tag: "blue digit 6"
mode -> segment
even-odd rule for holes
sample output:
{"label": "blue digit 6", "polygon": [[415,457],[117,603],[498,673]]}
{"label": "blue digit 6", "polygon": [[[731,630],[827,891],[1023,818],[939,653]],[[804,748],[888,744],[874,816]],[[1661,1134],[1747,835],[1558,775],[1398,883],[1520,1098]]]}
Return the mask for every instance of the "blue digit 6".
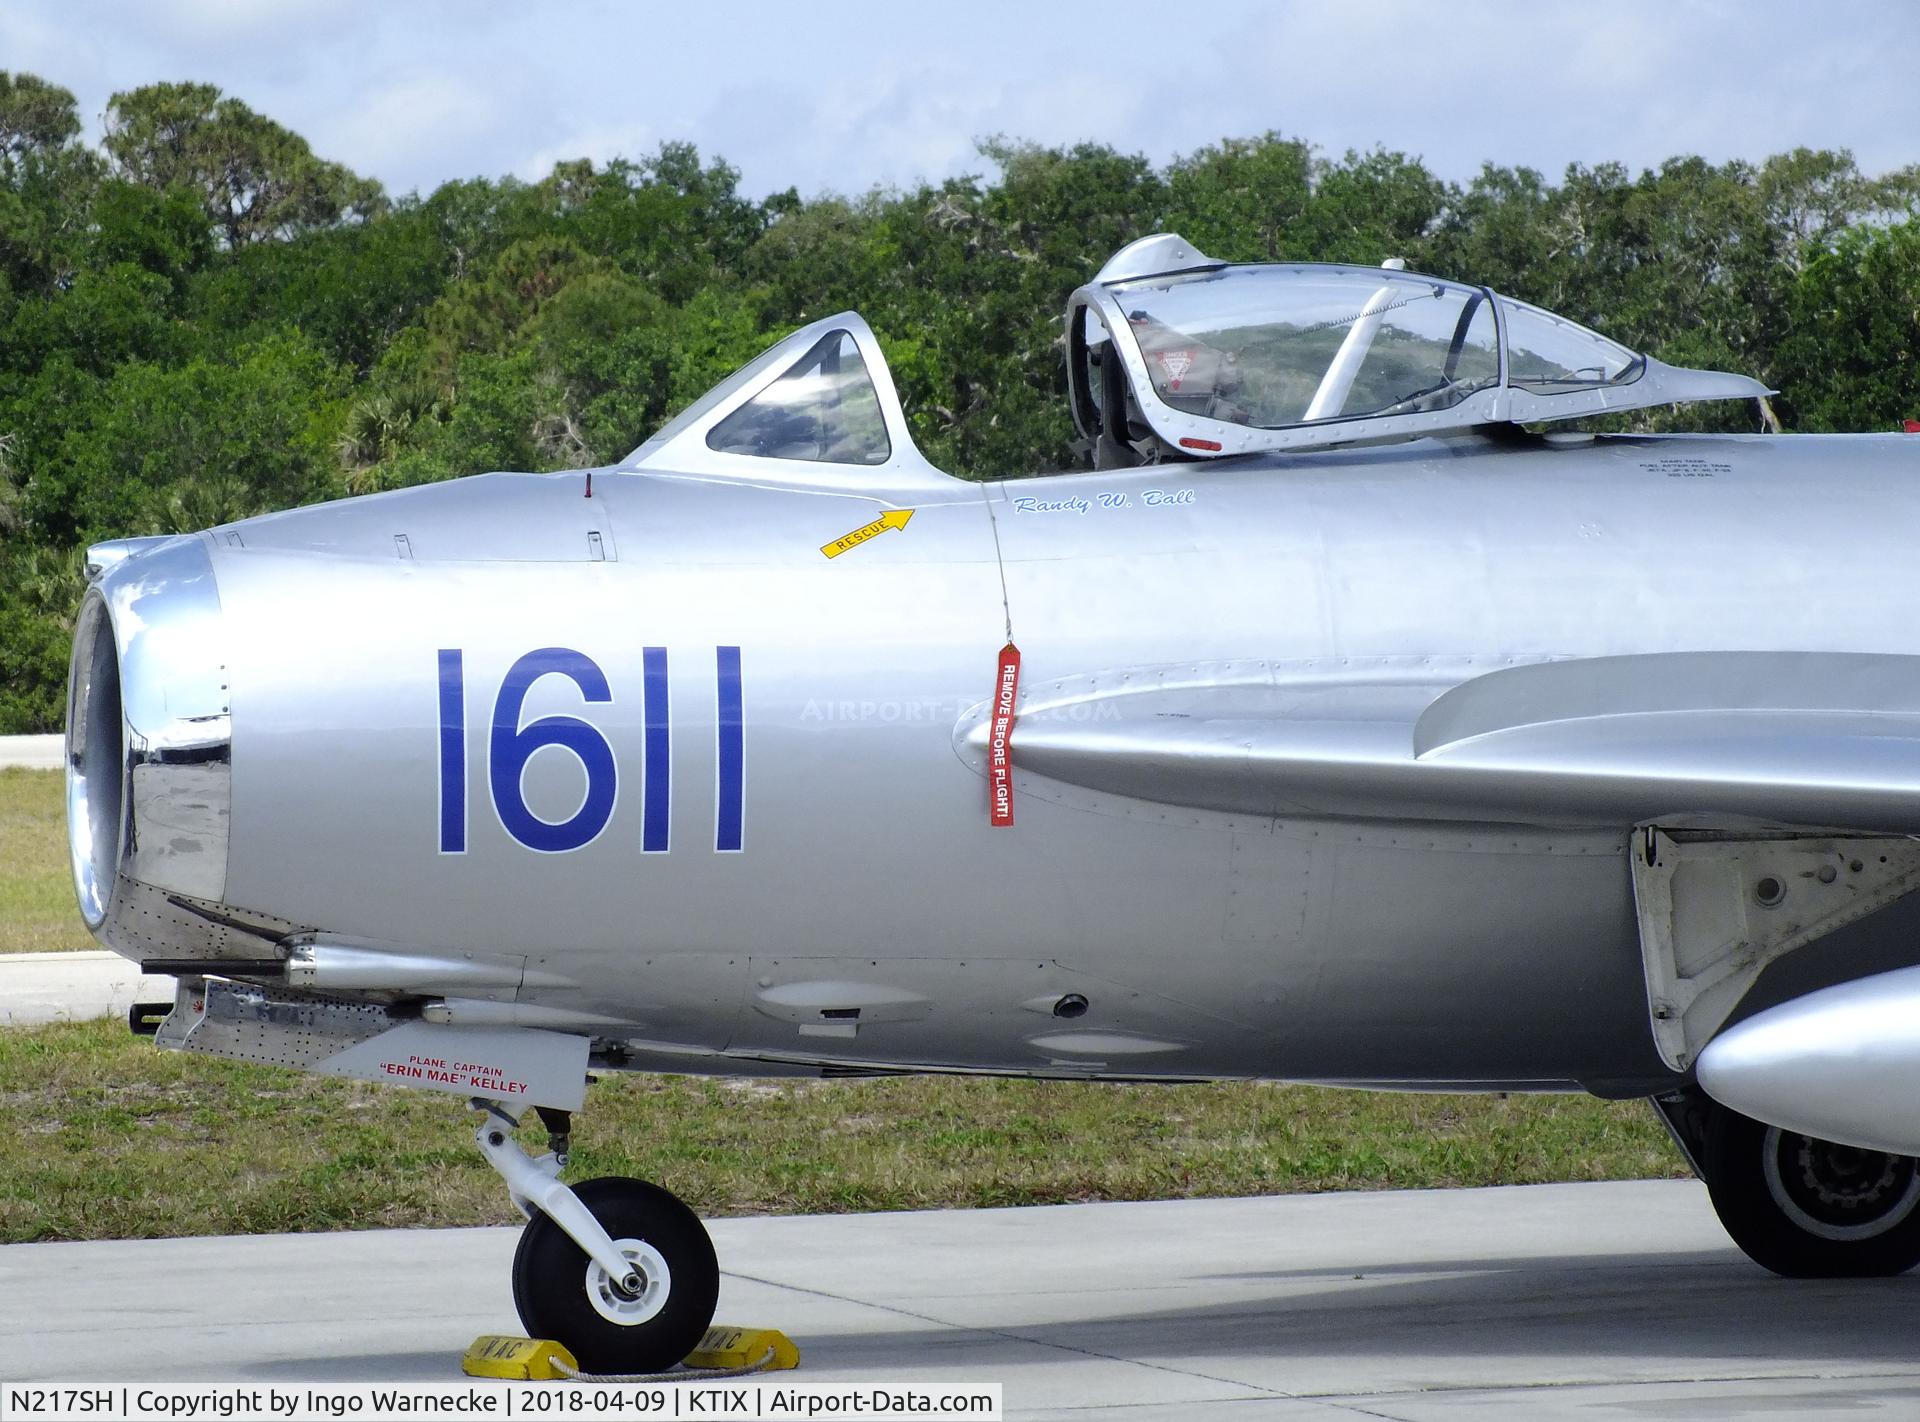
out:
{"label": "blue digit 6", "polygon": [[[523,727],[518,723],[529,690],[543,675],[563,675],[578,685],[584,702],[611,703],[612,697],[605,673],[588,656],[568,648],[548,647],[530,652],[514,663],[504,679],[494,706],[488,760],[491,794],[501,822],[513,839],[538,852],[564,852],[587,846],[608,826],[617,797],[617,770],[613,750],[599,730],[577,717],[549,714]],[[526,805],[522,780],[527,763],[537,751],[552,744],[566,748],[579,759],[587,775],[587,790],[581,806],[569,819],[555,823],[540,818]]]}

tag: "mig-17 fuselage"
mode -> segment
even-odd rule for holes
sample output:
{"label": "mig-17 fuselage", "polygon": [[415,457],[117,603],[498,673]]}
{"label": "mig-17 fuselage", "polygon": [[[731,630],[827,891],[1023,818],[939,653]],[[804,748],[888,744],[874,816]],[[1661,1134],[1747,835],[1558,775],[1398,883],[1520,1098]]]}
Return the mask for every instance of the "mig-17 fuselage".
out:
{"label": "mig-17 fuselage", "polygon": [[1434,1089],[1560,1089],[1654,1098],[1750,1253],[1783,1272],[1893,1272],[1920,1259],[1920,1114],[1897,1089],[1920,1044],[1897,1023],[1920,994],[1908,894],[1920,869],[1920,684],[1909,530],[1920,513],[1920,441],[1883,437],[1555,435],[1543,424],[1640,406],[1765,394],[1741,377],[1671,368],[1497,293],[1386,268],[1227,267],[1165,236],[1128,247],[1068,307],[1069,392],[1093,470],[978,483],[947,477],[917,454],[874,335],[851,313],[796,331],[609,469],[491,475],[274,514],[190,536],[100,546],[76,636],[68,769],[76,880],[89,925],[111,947],[182,978],[163,1044],[543,1108],[561,1148],[530,1162],[494,1120],[480,1142],[531,1214],[515,1288],[528,1327],[621,1370],[677,1360],[712,1314],[712,1250],[685,1207],[638,1181],[559,1185],[565,1126],[591,1068],[736,1073],[901,1070],[1165,1080],[1261,1077]]}

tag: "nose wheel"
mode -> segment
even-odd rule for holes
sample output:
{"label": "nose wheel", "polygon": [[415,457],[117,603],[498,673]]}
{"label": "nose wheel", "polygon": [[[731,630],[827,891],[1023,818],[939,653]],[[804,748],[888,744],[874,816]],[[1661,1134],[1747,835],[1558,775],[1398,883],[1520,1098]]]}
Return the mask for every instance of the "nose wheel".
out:
{"label": "nose wheel", "polygon": [[475,1102],[489,1113],[477,1132],[482,1153],[506,1181],[516,1204],[529,1217],[513,1259],[512,1280],[515,1306],[529,1336],[561,1342],[588,1373],[637,1374],[665,1371],[684,1360],[710,1326],[717,1301],[719,1273],[713,1245],[698,1217],[672,1193],[652,1183],[624,1177],[603,1177],[570,1187],[557,1178],[565,1162],[566,1122],[548,1119],[556,1149],[536,1159],[528,1157],[513,1138],[514,1118],[496,1104]]}
{"label": "nose wheel", "polygon": [[573,1187],[573,1193],[607,1234],[626,1267],[618,1278],[586,1253],[548,1214],[536,1213],[524,1229],[514,1258],[512,1279],[515,1306],[528,1335],[562,1342],[589,1373],[656,1373],[678,1364],[696,1345],[711,1322],[716,1307],[719,1275],[715,1253],[702,1223],[682,1201],[656,1184],[624,1177],[602,1177]]}

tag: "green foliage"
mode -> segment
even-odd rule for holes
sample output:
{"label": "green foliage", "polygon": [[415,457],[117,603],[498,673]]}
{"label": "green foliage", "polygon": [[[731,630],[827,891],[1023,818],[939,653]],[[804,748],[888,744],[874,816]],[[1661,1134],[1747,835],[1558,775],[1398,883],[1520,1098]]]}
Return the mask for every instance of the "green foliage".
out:
{"label": "green foliage", "polygon": [[385,201],[379,185],[314,156],[305,140],[208,84],[160,83],[112,95],[107,107],[103,147],[119,176],[158,191],[180,188],[197,194],[228,248],[236,248],[272,237],[290,237],[352,217],[364,218],[380,210]]}
{"label": "green foliage", "polygon": [[83,584],[80,549],[61,552],[36,549],[24,552],[9,550],[0,560],[0,585],[6,589],[6,600],[0,604],[0,698],[0,727],[38,729],[60,725],[64,707],[64,686],[72,628],[72,612],[78,605]]}
{"label": "green foliage", "polygon": [[74,141],[81,127],[73,94],[32,75],[0,72],[0,291],[48,293],[71,271],[76,248],[83,246],[91,214],[92,198],[103,165],[97,156]]}
{"label": "green foliage", "polygon": [[0,163],[15,164],[32,152],[61,149],[78,136],[81,127],[73,93],[32,74],[10,74],[0,70]]}
{"label": "green foliage", "polygon": [[195,269],[184,293],[183,314],[194,326],[228,335],[256,335],[288,326],[297,329],[333,359],[362,373],[374,364],[391,341],[420,322],[424,312],[443,294],[455,264],[434,218],[419,205],[409,205],[377,221],[318,230],[294,242],[259,242]]}
{"label": "green foliage", "polygon": [[25,484],[22,508],[27,523],[60,544],[82,543],[105,537],[186,531],[325,496],[333,492],[333,438],[346,388],[340,372],[298,334],[290,333],[233,351],[227,360],[199,356],[177,363],[134,361],[118,367],[94,392],[83,420],[67,425],[53,458]]}
{"label": "green foliage", "polygon": [[1844,233],[1833,248],[1815,255],[1795,284],[1777,361],[1793,377],[1783,385],[1785,412],[1799,428],[1822,431],[1898,428],[1901,419],[1920,418],[1920,224],[1909,222],[1895,227],[1862,229]]}
{"label": "green foliage", "polygon": [[[563,162],[541,181],[467,179],[389,204],[376,184],[314,154],[302,138],[208,84],[156,83],[113,96],[99,151],[84,144],[73,94],[34,75],[0,72],[0,733],[56,724],[80,549],[98,538],[202,526],[290,503],[404,486],[500,467],[552,469],[613,462],[719,379],[797,324],[858,308],[879,332],[917,440],[935,463],[967,477],[1008,477],[1077,462],[1064,394],[1062,310],[1068,294],[1123,242],[1168,229],[1229,260],[1377,262],[1387,257],[1525,297],[1673,362],[1745,371],[1777,387],[1789,426],[1886,429],[1920,411],[1920,166],[1870,177],[1845,153],[1799,149],[1755,164],[1679,158],[1637,176],[1619,165],[1571,166],[1557,183],[1532,170],[1489,166],[1465,186],[1442,182],[1418,160],[1384,150],[1331,157],[1280,133],[1220,141],[1165,165],[1095,144],[1056,149],[997,138],[981,145],[984,174],[857,197],[742,196],[735,170],[680,143],[615,163]],[[1752,426],[1744,408],[1634,414],[1633,428]]]}

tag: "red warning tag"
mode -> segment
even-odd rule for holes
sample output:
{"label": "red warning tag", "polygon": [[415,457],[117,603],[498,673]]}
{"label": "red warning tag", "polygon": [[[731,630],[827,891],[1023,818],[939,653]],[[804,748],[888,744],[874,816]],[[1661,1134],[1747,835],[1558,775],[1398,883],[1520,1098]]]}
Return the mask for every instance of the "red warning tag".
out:
{"label": "red warning tag", "polygon": [[1010,641],[1000,651],[994,693],[989,748],[988,781],[990,792],[990,824],[995,827],[1011,826],[1014,822],[1012,796],[1010,739],[1015,719],[1021,659],[1017,647]]}

